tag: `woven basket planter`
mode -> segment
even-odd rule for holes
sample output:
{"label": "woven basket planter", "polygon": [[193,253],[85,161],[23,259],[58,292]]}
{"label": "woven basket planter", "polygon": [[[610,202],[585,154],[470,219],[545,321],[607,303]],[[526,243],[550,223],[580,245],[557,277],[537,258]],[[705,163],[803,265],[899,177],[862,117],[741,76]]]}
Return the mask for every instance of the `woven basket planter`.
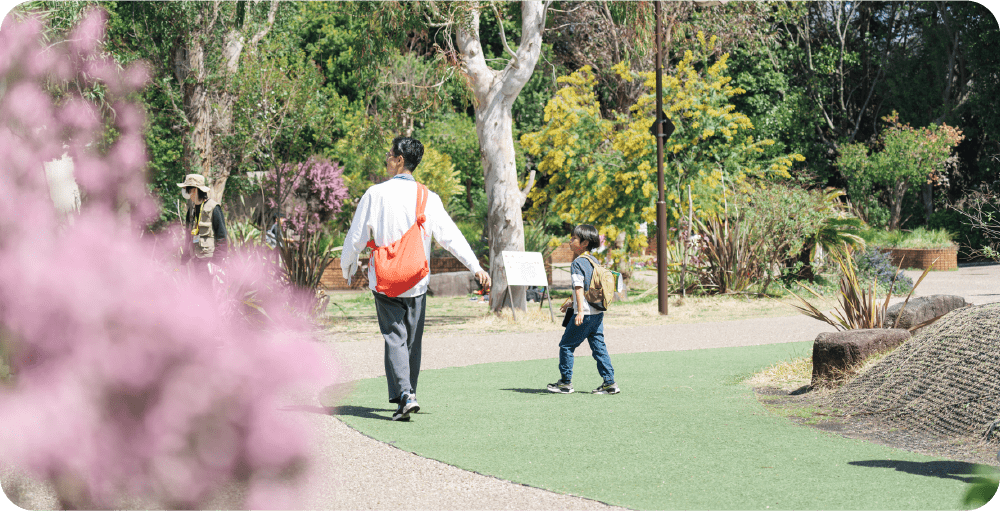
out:
{"label": "woven basket planter", "polygon": [[930,270],[948,271],[957,269],[957,260],[958,246],[947,248],[925,249],[905,248],[878,248],[891,258],[893,265],[899,266],[903,268],[932,269]]}

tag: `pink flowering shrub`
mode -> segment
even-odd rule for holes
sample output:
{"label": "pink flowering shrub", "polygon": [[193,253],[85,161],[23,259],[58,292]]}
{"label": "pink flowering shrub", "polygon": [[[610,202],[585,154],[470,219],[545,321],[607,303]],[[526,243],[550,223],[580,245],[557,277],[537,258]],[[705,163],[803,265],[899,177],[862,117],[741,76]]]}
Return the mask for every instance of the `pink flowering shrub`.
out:
{"label": "pink flowering shrub", "polygon": [[[276,171],[268,174],[264,184],[268,197],[267,204],[269,208],[290,211],[288,221],[294,231],[314,233],[341,210],[343,202],[348,199],[349,193],[343,178],[343,167],[337,163],[315,156],[302,163],[281,165]],[[280,190],[278,179],[280,174]]]}
{"label": "pink flowering shrub", "polygon": [[[30,17],[21,23],[8,15],[0,29],[0,203],[0,353],[7,353],[13,376],[0,384],[0,459],[51,483],[63,507],[103,508],[138,498],[147,507],[202,508],[227,489],[246,490],[246,501],[234,505],[261,508],[287,508],[308,467],[308,436],[280,406],[293,394],[315,390],[332,380],[331,365],[310,335],[311,326],[284,306],[296,299],[286,287],[276,286],[258,257],[234,257],[226,266],[223,282],[213,285],[206,279],[190,279],[166,260],[171,244],[140,235],[140,228],[157,215],[157,205],[146,195],[143,111],[133,98],[149,75],[140,64],[123,70],[101,50],[105,20],[101,11],[93,10],[64,43],[42,44],[40,20]],[[54,209],[42,163],[71,155],[82,198],[81,210],[69,219]],[[78,90],[101,89],[109,110],[85,100]],[[108,144],[108,127],[116,134]]]}
{"label": "pink flowering shrub", "polygon": [[[311,157],[304,163],[282,165],[266,177],[263,184],[267,200],[267,208],[287,213],[287,221],[283,229],[289,229],[295,234],[292,238],[285,231],[281,237],[293,240],[280,246],[284,278],[293,285],[304,291],[316,290],[323,273],[332,260],[333,246],[329,238],[323,239],[326,224],[340,209],[350,194],[343,178],[343,166],[319,157]],[[312,301],[300,305],[302,309],[320,313],[326,310],[328,297],[319,291]]]}

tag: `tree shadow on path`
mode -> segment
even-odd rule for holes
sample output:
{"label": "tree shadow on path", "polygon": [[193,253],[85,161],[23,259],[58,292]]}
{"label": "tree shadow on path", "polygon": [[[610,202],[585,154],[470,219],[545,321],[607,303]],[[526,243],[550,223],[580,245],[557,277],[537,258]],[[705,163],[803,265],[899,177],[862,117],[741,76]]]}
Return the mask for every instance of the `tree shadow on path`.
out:
{"label": "tree shadow on path", "polygon": [[942,461],[918,462],[895,460],[867,460],[849,462],[850,465],[873,468],[891,468],[901,472],[945,479],[952,479],[967,483],[978,481],[981,477],[977,471],[978,465],[971,463],[955,461]]}

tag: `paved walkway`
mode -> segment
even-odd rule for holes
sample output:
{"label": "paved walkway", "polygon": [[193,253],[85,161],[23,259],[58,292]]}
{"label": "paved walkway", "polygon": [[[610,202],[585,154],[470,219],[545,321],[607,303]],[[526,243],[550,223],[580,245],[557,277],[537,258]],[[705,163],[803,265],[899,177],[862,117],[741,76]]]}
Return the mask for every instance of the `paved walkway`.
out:
{"label": "paved walkway", "polygon": [[[305,491],[305,507],[312,509],[609,509],[607,505],[587,499],[558,494],[469,472],[406,452],[368,437],[348,427],[326,411],[354,380],[373,377],[384,377],[382,341],[379,337],[367,341],[330,343],[343,368],[339,382],[321,391],[315,403],[293,409],[310,426],[316,437],[316,470]],[[812,340],[819,332],[831,331],[832,327],[800,315],[711,323],[657,325],[606,329],[606,336],[611,354],[758,345]],[[556,332],[541,333],[439,336],[428,330],[424,340],[423,370],[482,363],[556,358]],[[921,285],[915,295],[952,294],[963,296],[971,303],[980,304],[1000,301],[1000,265],[963,267],[953,272],[932,272]],[[25,502],[28,508],[43,508],[53,505],[44,495],[34,495]],[[581,345],[576,356],[590,357],[589,349]],[[916,279],[921,272],[906,272]],[[428,410],[434,403],[421,403]]]}

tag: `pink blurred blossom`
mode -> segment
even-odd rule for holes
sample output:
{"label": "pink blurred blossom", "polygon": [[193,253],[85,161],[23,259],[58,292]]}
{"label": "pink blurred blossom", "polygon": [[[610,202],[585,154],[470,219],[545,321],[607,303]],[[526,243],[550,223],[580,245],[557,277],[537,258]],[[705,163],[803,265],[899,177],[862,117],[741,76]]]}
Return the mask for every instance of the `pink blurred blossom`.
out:
{"label": "pink blurred blossom", "polygon": [[[290,306],[298,299],[292,290],[280,284],[265,255],[232,257],[221,282],[187,278],[165,254],[171,242],[139,234],[139,227],[156,213],[156,206],[146,192],[142,110],[126,98],[144,85],[145,66],[131,67],[122,78],[116,64],[100,56],[104,25],[103,12],[94,9],[74,31],[69,43],[45,49],[40,43],[41,24],[32,17],[19,24],[7,16],[0,31],[0,77],[10,84],[0,108],[0,232],[0,341],[10,352],[13,380],[0,384],[0,457],[51,483],[64,506],[107,507],[136,496],[161,507],[202,507],[213,494],[233,484],[246,484],[253,507],[289,507],[308,465],[308,437],[279,406],[292,395],[314,391],[332,380],[331,362],[313,339],[311,323]],[[65,153],[70,154],[85,203],[70,223],[54,211],[42,164]],[[41,83],[71,79],[85,86],[108,82],[112,112],[104,112],[77,95],[56,108]],[[104,153],[86,145],[100,138],[105,122],[112,125],[119,136]],[[267,317],[254,316],[244,303],[251,296]]]}

